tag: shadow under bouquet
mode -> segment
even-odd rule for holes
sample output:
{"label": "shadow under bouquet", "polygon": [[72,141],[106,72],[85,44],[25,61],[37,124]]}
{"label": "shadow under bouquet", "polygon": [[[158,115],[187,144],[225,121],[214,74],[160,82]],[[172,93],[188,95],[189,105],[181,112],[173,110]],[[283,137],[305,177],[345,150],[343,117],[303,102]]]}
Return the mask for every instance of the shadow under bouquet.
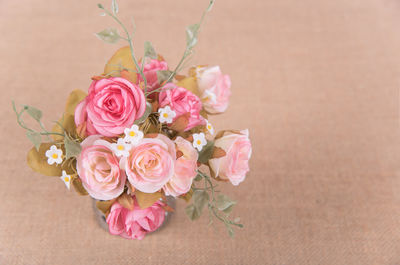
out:
{"label": "shadow under bouquet", "polygon": [[[187,76],[178,74],[192,54],[196,44],[201,24],[213,5],[212,0],[199,22],[186,28],[187,39],[185,52],[178,65],[172,71],[162,56],[156,53],[150,42],[145,42],[143,56],[139,61],[135,56],[131,34],[117,16],[119,7],[113,0],[110,11],[99,4],[102,14],[112,17],[123,30],[123,36],[115,29],[107,29],[95,35],[107,43],[127,42],[128,46],[120,48],[107,63],[103,74],[93,77],[87,93],[81,90],[71,91],[62,117],[49,132],[42,122],[42,113],[39,109],[25,105],[19,109],[13,104],[19,125],[26,130],[27,136],[34,145],[27,155],[27,163],[35,171],[47,176],[59,176],[69,190],[71,186],[81,195],[88,195],[96,201],[96,206],[104,215],[110,233],[131,239],[142,239],[148,233],[157,230],[164,222],[166,213],[174,211],[166,197],[181,198],[189,203],[185,210],[188,217],[193,220],[197,219],[205,208],[209,211],[210,219],[222,221],[230,235],[234,235],[233,227],[242,227],[238,218],[233,219],[229,216],[236,202],[216,190],[216,182],[225,182],[237,185],[243,181],[249,169],[249,161],[252,149],[247,130],[225,130],[216,132],[208,119],[209,115],[219,114],[225,111],[229,103],[231,81],[228,75],[222,74],[219,66],[198,66],[190,68]],[[24,120],[27,115],[37,122],[37,129],[29,127]]]}

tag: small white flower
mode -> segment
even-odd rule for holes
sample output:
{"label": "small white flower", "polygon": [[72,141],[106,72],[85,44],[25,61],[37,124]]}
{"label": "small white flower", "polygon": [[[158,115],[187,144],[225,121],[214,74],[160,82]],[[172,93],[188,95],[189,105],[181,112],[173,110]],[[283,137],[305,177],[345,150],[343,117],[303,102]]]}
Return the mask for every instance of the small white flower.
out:
{"label": "small white flower", "polygon": [[200,152],[207,143],[204,133],[195,134],[197,133],[193,134],[193,147],[197,149]]}
{"label": "small white flower", "polygon": [[159,121],[162,123],[172,123],[173,119],[176,115],[176,114],[169,106],[165,106],[167,107],[161,108],[158,111],[160,115],[159,116]]}
{"label": "small white flower", "polygon": [[125,142],[125,141],[123,138],[119,138],[117,142],[118,143],[115,143],[111,144],[114,152],[116,156],[121,157],[121,156],[126,157],[130,156],[129,155],[129,152],[131,148],[131,145]]}
{"label": "small white flower", "polygon": [[48,159],[47,161],[49,165],[53,165],[54,163],[59,164],[61,164],[63,159],[62,158],[63,153],[61,149],[56,149],[58,148],[54,145],[52,145],[49,150],[47,150],[45,154]]}
{"label": "small white flower", "polygon": [[65,184],[69,191],[70,188],[71,176],[67,174],[65,170],[62,171],[62,176],[60,178]]}
{"label": "small white flower", "polygon": [[135,144],[137,144],[142,138],[143,140],[143,132],[139,130],[139,126],[138,125],[134,125],[130,128],[126,128],[124,131],[125,135],[124,140],[126,143]]}
{"label": "small white flower", "polygon": [[212,135],[214,134],[214,128],[211,123],[210,124],[208,120],[206,120],[206,124],[207,122],[206,127],[208,132]]}

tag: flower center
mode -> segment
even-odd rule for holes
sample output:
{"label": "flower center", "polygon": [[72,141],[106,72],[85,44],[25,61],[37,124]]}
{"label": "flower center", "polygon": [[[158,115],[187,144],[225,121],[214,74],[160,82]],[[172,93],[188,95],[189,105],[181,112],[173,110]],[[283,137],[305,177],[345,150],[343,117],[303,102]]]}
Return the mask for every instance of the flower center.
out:
{"label": "flower center", "polygon": [[208,129],[211,130],[212,126],[211,128],[211,125],[208,125]]}
{"label": "flower center", "polygon": [[166,114],[165,112],[163,115],[164,118],[167,118],[168,116],[167,112]]}
{"label": "flower center", "polygon": [[134,131],[132,131],[128,134],[132,137],[134,137],[136,135]]}
{"label": "flower center", "polygon": [[69,178],[67,177],[65,177],[64,180],[65,182],[69,182]]}
{"label": "flower center", "polygon": [[118,145],[117,148],[118,150],[123,151],[125,149],[123,145]]}
{"label": "flower center", "polygon": [[52,156],[52,158],[57,159],[58,157],[58,156],[55,152]]}
{"label": "flower center", "polygon": [[202,144],[201,143],[200,139],[199,141],[198,139],[196,143],[198,144],[196,145],[198,145]]}

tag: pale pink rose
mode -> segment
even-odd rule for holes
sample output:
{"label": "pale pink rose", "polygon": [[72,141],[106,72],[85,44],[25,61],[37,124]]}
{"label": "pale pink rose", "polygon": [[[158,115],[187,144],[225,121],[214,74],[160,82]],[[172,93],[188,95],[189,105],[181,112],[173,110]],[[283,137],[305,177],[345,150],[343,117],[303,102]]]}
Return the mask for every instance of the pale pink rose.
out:
{"label": "pale pink rose", "polygon": [[222,179],[229,179],[233,185],[237,185],[245,179],[246,175],[249,170],[249,160],[251,156],[252,150],[251,142],[248,137],[248,130],[244,130],[239,134],[230,133],[216,140],[215,141],[215,146],[222,148],[226,152],[226,156],[219,158],[210,159],[209,164],[214,173]]}
{"label": "pale pink rose", "polygon": [[77,126],[86,122],[87,134],[92,135],[97,134],[110,137],[114,137],[123,133],[125,128],[129,128],[133,125],[134,121],[140,118],[144,113],[146,106],[146,101],[143,91],[136,85],[123,78],[117,77],[113,77],[96,81],[91,82],[88,95],[75,109],[75,122]]}
{"label": "pale pink rose", "polygon": [[141,240],[148,232],[152,232],[159,228],[164,221],[165,217],[165,211],[162,207],[166,205],[159,201],[155,203],[151,206],[145,209],[141,209],[137,202],[134,198],[134,209],[132,210],[127,209],[117,202],[114,202],[111,208],[106,220],[108,224],[109,228],[109,232],[114,235],[119,235],[122,237],[129,239],[137,239]]}
{"label": "pale pink rose", "polygon": [[184,88],[176,85],[172,83],[168,83],[168,84],[164,86],[163,91],[159,95],[159,101],[160,107],[164,107],[168,105],[176,114],[174,120],[187,113],[190,114],[189,118],[189,122],[185,130],[186,131],[191,129],[199,125],[205,125],[206,123],[204,118],[199,114],[202,109],[202,104],[199,98],[191,92]]}
{"label": "pale pink rose", "polygon": [[174,165],[176,158],[176,152],[174,144],[168,137],[159,134],[154,138],[144,138],[135,146],[131,149],[129,157],[123,159],[122,163],[124,166],[129,182],[137,189],[146,193],[154,193],[161,189],[171,178],[174,172]]}
{"label": "pale pink rose", "polygon": [[229,75],[224,75],[221,71],[219,66],[215,66],[211,67],[196,67],[196,74],[199,90],[201,94],[201,98],[204,107],[206,111],[212,114],[222,113],[227,109],[229,102],[229,98],[231,94],[230,88],[231,86],[231,81]]}
{"label": "pale pink rose", "polygon": [[[157,75],[157,71],[161,71],[168,70],[168,67],[167,62],[154,59],[151,59],[147,61],[147,62],[144,66],[144,67],[143,71],[147,81],[147,87],[148,85],[147,91],[150,92],[160,87],[160,83],[159,83]],[[139,82],[143,82],[143,78],[139,73],[138,75],[138,80]]]}
{"label": "pale pink rose", "polygon": [[182,156],[178,157],[175,163],[175,170],[174,174],[168,183],[164,186],[164,190],[166,195],[170,195],[176,197],[183,194],[187,193],[190,189],[193,181],[197,174],[197,167],[198,153],[193,147],[192,143],[186,140],[181,137],[177,137],[175,141],[176,147],[178,151],[182,152]]}
{"label": "pale pink rose", "polygon": [[98,200],[109,200],[118,197],[123,192],[126,181],[126,177],[125,172],[121,171],[119,164],[120,162],[118,158],[113,154],[111,144],[106,141],[101,139],[101,136],[97,135],[92,135],[87,138],[81,143],[82,149],[81,153],[77,158],[77,172],[82,182],[83,186],[92,197]]}

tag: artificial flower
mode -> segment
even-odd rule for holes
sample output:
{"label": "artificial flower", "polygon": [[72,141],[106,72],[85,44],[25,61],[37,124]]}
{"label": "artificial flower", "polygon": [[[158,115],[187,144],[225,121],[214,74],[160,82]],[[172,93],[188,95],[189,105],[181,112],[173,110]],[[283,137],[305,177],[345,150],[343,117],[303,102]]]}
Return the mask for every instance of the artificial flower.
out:
{"label": "artificial flower", "polygon": [[132,147],[131,144],[126,143],[126,142],[124,138],[119,138],[117,141],[117,143],[113,143],[111,144],[114,154],[118,157],[128,157],[129,155],[129,151],[130,151]]}
{"label": "artificial flower", "polygon": [[124,138],[125,143],[136,144],[143,138],[143,132],[139,130],[139,126],[135,124],[130,128],[126,128],[124,131],[125,136]]}
{"label": "artificial flower", "polygon": [[87,138],[81,143],[82,149],[81,153],[77,158],[77,171],[84,187],[90,195],[92,197],[98,200],[110,200],[119,196],[123,192],[126,181],[126,176],[124,171],[120,170],[120,162],[117,156],[113,152],[112,144],[100,138],[102,137],[98,135],[92,135]]}
{"label": "artificial flower", "polygon": [[158,110],[159,114],[159,119],[160,123],[172,123],[173,119],[176,117],[176,113],[172,110],[171,110],[170,106],[166,106],[163,108],[161,108]]}
{"label": "artificial flower", "polygon": [[249,170],[249,160],[251,156],[252,151],[252,147],[248,135],[248,130],[242,130],[239,134],[235,133],[226,133],[220,138],[215,140],[214,146],[221,148],[226,152],[225,156],[218,158],[210,159],[209,162],[210,167],[216,175],[223,179],[229,180],[233,185],[237,185],[245,179],[246,175]]}
{"label": "artificial flower", "polygon": [[199,98],[191,92],[184,88],[176,85],[172,83],[168,83],[168,84],[164,86],[163,91],[159,95],[159,101],[160,107],[164,107],[168,105],[176,114],[175,120],[179,117],[189,112],[188,124],[184,131],[189,130],[199,125],[205,125],[205,119],[199,114],[202,109],[202,104]]}
{"label": "artificial flower", "polygon": [[195,134],[197,133],[193,134],[193,147],[195,148],[200,152],[207,143],[207,141],[204,133]]}
{"label": "artificial flower", "polygon": [[157,134],[156,138],[145,138],[131,150],[129,157],[123,159],[122,163],[125,167],[125,169],[129,182],[137,189],[146,193],[153,193],[161,189],[171,178],[174,172],[174,165],[176,158],[176,151],[174,143],[167,137],[161,134]]}
{"label": "artificial flower", "polygon": [[162,208],[166,205],[159,201],[156,202],[151,206],[147,208],[143,209],[140,208],[135,198],[134,199],[134,209],[132,210],[125,208],[119,203],[116,201],[112,206],[106,220],[108,224],[109,228],[109,232],[114,235],[118,235],[128,239],[137,239],[141,240],[148,232],[152,232],[159,228],[164,221],[165,215],[165,210]]}
{"label": "artificial flower", "polygon": [[196,77],[199,90],[204,108],[206,111],[212,114],[216,114],[224,112],[227,108],[229,103],[229,98],[231,94],[230,88],[231,86],[231,81],[229,75],[224,75],[221,71],[219,66],[214,66],[210,67],[196,67]]}
{"label": "artificial flower", "polygon": [[146,105],[145,97],[143,91],[138,86],[123,78],[119,77],[111,77],[98,80],[94,80],[90,86],[88,95],[85,100],[78,104],[75,111],[75,122],[77,126],[86,123],[87,135],[93,135],[97,134],[109,137],[115,137],[123,133],[125,128],[129,128],[133,125],[135,120],[141,118],[145,111]]}
{"label": "artificial flower", "polygon": [[49,165],[53,165],[54,163],[59,164],[61,164],[63,160],[62,158],[63,152],[60,148],[59,150],[55,145],[52,145],[49,150],[47,150],[45,154],[48,159],[47,162]]}
{"label": "artificial flower", "polygon": [[62,171],[62,176],[60,178],[65,184],[69,191],[70,188],[71,176],[67,174],[65,170]]}
{"label": "artificial flower", "polygon": [[175,164],[175,168],[174,173],[172,177],[167,184],[163,187],[165,194],[176,197],[183,194],[187,193],[190,189],[193,181],[197,174],[196,170],[197,168],[198,152],[193,147],[191,143],[183,138],[178,136],[175,141],[177,151],[181,152],[181,156],[177,158]]}

